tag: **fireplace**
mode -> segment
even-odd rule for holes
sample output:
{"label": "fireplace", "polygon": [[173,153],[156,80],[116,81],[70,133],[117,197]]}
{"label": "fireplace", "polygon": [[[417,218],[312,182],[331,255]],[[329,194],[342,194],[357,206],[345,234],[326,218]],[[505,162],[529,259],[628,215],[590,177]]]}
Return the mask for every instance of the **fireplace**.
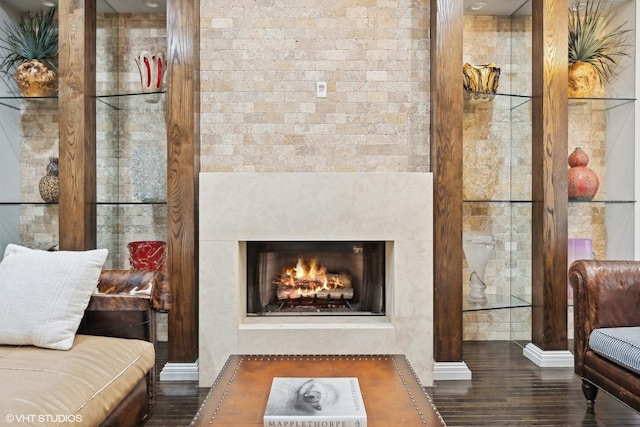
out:
{"label": "fireplace", "polygon": [[270,242],[247,242],[247,316],[281,315],[385,315],[384,289],[385,269],[385,261],[384,242],[354,241],[300,241],[290,242],[275,241]]}
{"label": "fireplace", "polygon": [[[202,387],[210,387],[231,354],[275,355],[336,354],[370,355],[401,354],[406,356],[423,386],[431,385],[433,368],[433,270],[432,174],[427,173],[290,173],[213,172],[200,174],[199,203],[199,382]],[[257,275],[271,281],[292,263],[297,265],[299,254],[306,260],[317,258],[330,274],[348,273],[353,289],[354,311],[331,312],[329,308],[311,308],[315,313],[270,314],[261,308],[265,303],[261,293],[274,294],[248,284]],[[334,262],[335,253],[361,260],[353,263],[363,265],[361,274],[355,266]],[[257,266],[255,258],[270,258],[288,258],[274,267]],[[375,277],[372,290],[362,290],[361,286],[369,275]],[[318,209],[318,200],[331,200],[330,209]],[[292,194],[303,195],[290,204]],[[366,260],[364,252],[371,252],[371,257]]]}

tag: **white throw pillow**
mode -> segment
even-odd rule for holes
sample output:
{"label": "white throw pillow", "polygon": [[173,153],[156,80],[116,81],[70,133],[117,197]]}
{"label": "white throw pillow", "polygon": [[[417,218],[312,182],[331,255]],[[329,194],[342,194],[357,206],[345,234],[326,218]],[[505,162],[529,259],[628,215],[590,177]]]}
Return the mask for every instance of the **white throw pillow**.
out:
{"label": "white throw pillow", "polygon": [[10,243],[6,248],[4,257],[0,264],[0,344],[15,345],[29,345],[66,351],[72,347],[76,333],[90,298],[97,285],[103,265],[108,255],[108,249],[100,249],[84,251],[60,251],[52,252],[31,249]]}

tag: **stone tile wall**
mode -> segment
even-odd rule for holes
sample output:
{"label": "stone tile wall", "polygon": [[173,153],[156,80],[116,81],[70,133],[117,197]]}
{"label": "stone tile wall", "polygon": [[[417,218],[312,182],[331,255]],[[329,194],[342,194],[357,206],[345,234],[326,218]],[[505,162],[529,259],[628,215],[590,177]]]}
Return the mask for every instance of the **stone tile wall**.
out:
{"label": "stone tile wall", "polygon": [[[429,12],[427,2],[370,0],[343,3],[304,0],[289,4],[276,1],[202,1],[201,6],[201,171],[429,172]],[[115,107],[98,103],[98,191],[101,202],[131,202],[126,206],[102,206],[98,220],[100,244],[111,248],[109,268],[127,268],[126,243],[131,240],[166,239],[166,209],[161,205],[143,205],[135,184],[136,166],[140,166],[141,146],[158,155],[166,151],[161,99],[159,105],[129,104]],[[466,105],[465,124],[465,199],[511,200],[530,197],[530,151],[525,145],[530,138],[530,127],[509,126],[513,122],[530,120],[530,106]],[[530,292],[530,211],[525,203],[486,203],[465,205],[465,229],[495,232],[500,242],[487,270],[488,293]],[[98,46],[97,89],[99,94],[138,92],[139,75],[133,56],[143,49],[166,50],[165,16],[145,15],[105,15],[98,18]],[[530,21],[491,17],[465,17],[464,61],[474,64],[493,62],[501,68],[499,93],[524,93],[530,92]],[[40,202],[36,183],[45,172],[49,156],[57,153],[57,109],[23,108],[21,183],[23,202]],[[604,182],[604,116],[581,105],[570,108],[570,152],[578,144],[591,155],[591,164]],[[526,339],[530,328],[526,309],[524,313],[465,313],[465,339]],[[57,206],[23,206],[21,231],[24,244],[44,248],[57,241]],[[570,206],[570,238],[588,233],[603,243],[603,210],[590,206]],[[316,85],[320,80],[328,84],[327,98],[316,98]],[[605,248],[595,244],[596,257],[604,257]]]}
{"label": "stone tile wall", "polygon": [[[293,2],[237,1],[202,1],[201,14],[201,171],[423,172],[429,170],[429,2],[374,0],[338,2],[326,0],[305,0]],[[327,83],[327,98],[316,98],[316,84],[319,80]]]}

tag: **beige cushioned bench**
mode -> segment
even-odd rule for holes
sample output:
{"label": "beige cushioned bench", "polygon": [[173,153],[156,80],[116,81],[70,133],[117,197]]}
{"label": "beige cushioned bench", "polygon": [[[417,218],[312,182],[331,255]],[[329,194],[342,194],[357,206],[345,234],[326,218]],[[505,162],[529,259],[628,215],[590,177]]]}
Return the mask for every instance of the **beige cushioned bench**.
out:
{"label": "beige cushioned bench", "polygon": [[100,425],[120,403],[153,368],[155,361],[154,344],[147,341],[83,335],[77,335],[73,347],[67,351],[44,349],[31,346],[0,346],[0,377],[3,385],[0,389],[0,400],[5,421],[10,422],[12,416],[17,425],[59,426],[64,424],[89,426]]}
{"label": "beige cushioned bench", "polygon": [[109,251],[102,249],[79,251],[44,251],[9,243],[0,264],[0,293],[2,304],[0,311],[0,425],[138,427],[148,417],[153,406],[155,393],[155,312],[170,309],[170,295],[166,275],[154,270],[102,270]]}

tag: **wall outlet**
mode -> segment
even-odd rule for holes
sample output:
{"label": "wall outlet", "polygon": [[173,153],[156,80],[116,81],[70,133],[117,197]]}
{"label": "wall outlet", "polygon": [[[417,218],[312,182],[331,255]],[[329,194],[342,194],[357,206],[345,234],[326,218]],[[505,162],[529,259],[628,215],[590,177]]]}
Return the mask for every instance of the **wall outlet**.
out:
{"label": "wall outlet", "polygon": [[316,89],[317,97],[320,98],[326,98],[327,96],[327,86],[326,82],[316,82]]}

